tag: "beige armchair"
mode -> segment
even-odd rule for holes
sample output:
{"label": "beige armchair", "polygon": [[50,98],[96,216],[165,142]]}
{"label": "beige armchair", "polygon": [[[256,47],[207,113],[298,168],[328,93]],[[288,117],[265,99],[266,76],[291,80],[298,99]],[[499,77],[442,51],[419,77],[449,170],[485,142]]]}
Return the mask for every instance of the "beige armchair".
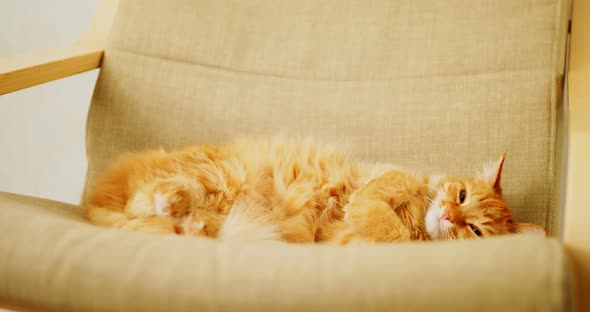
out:
{"label": "beige armchair", "polygon": [[[289,135],[313,135],[324,140],[350,143],[355,157],[456,174],[470,174],[479,164],[508,152],[503,181],[507,199],[518,219],[544,226],[551,236],[546,239],[516,236],[482,240],[339,247],[322,245],[232,244],[187,237],[150,235],[95,227],[84,220],[79,206],[0,192],[0,306],[23,311],[225,311],[244,310],[539,311],[590,310],[590,242],[590,213],[583,198],[590,174],[590,89],[584,85],[590,75],[590,33],[583,30],[590,18],[590,3],[575,1],[569,37],[570,5],[567,0],[454,0],[450,1],[278,0],[196,0],[102,0],[90,31],[73,46],[0,59],[0,95],[101,67],[87,122],[88,186],[113,157],[121,152],[194,143],[222,143],[236,136],[267,136],[279,132]],[[569,76],[565,70],[569,54]]]}

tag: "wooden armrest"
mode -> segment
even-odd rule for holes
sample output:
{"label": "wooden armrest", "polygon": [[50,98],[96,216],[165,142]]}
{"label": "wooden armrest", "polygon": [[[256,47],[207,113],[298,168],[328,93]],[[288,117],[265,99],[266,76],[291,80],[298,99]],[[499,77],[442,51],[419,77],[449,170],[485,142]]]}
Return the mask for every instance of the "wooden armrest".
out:
{"label": "wooden armrest", "polygon": [[568,131],[568,163],[566,187],[566,200],[564,222],[564,242],[572,260],[576,276],[577,305],[579,311],[590,311],[590,261],[590,202],[587,197],[590,189],[590,34],[588,30],[590,26],[590,1],[577,0],[573,3],[569,70],[568,75],[569,126]]}
{"label": "wooden armrest", "polygon": [[23,55],[18,55],[10,57],[0,58],[0,95],[26,88],[86,71],[98,68],[100,65],[103,53],[103,49],[89,48],[77,45],[65,47],[45,50]]}
{"label": "wooden armrest", "polygon": [[77,43],[66,47],[48,49],[28,54],[0,58],[0,95],[26,88],[100,67],[101,61],[109,32],[117,10],[119,0],[100,0],[96,13],[88,30]]}

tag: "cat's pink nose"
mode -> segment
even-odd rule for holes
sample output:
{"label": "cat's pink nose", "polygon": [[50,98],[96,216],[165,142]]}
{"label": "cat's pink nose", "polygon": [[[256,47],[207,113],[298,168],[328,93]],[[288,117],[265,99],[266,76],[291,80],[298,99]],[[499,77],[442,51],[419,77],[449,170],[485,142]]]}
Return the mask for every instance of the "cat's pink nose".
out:
{"label": "cat's pink nose", "polygon": [[449,212],[448,209],[446,209],[441,218],[441,220],[446,220],[452,223],[453,222],[452,217]]}

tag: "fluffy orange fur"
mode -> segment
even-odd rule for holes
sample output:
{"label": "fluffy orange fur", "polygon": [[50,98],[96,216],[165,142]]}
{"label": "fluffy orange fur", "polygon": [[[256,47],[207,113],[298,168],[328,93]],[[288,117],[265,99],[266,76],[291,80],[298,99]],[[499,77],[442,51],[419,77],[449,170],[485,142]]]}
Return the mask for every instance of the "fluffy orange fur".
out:
{"label": "fluffy orange fur", "polygon": [[241,141],[221,146],[201,145],[169,150],[150,151],[122,156],[105,172],[89,190],[85,205],[88,219],[98,225],[144,232],[171,233],[211,237],[226,240],[277,240],[296,243],[333,242],[345,245],[353,241],[384,242],[441,239],[463,239],[533,231],[545,234],[541,227],[515,222],[502,194],[499,182],[505,156],[477,177],[467,178],[416,176],[390,165],[358,162],[328,146],[313,144],[310,140],[290,141],[276,139],[269,142],[255,141]]}

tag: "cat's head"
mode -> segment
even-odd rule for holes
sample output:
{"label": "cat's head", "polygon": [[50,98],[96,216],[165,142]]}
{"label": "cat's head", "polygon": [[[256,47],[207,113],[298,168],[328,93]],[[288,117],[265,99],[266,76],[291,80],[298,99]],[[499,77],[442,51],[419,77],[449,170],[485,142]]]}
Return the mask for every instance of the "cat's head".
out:
{"label": "cat's head", "polygon": [[545,235],[543,228],[534,224],[515,222],[510,209],[503,197],[500,182],[505,157],[503,154],[500,159],[491,165],[485,166],[483,172],[474,178],[453,178],[447,177],[431,179],[430,183],[432,190],[425,221],[427,231],[431,239],[467,239],[509,234],[530,234]]}

